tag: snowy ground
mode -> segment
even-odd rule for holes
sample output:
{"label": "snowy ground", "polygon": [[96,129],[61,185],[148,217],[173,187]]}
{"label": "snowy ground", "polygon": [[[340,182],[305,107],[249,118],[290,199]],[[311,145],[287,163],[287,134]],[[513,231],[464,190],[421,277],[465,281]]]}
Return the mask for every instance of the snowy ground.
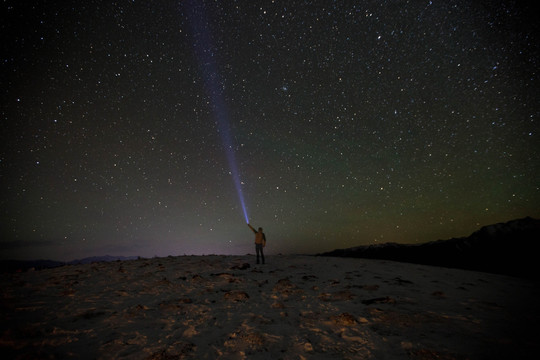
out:
{"label": "snowy ground", "polygon": [[540,352],[537,326],[540,312],[537,307],[540,289],[532,281],[490,274],[385,261],[303,256],[267,256],[267,265],[254,265],[254,256],[184,256],[71,266],[21,273],[0,275],[0,353],[5,358],[201,359],[527,359]]}

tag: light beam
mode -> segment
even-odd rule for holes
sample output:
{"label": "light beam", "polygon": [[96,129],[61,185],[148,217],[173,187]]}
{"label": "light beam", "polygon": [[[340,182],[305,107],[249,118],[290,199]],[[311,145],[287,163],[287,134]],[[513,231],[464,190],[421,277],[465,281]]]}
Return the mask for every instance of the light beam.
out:
{"label": "light beam", "polygon": [[209,97],[212,110],[227,158],[230,171],[246,223],[249,223],[247,211],[241,186],[241,182],[232,139],[228,110],[222,92],[223,84],[218,72],[215,58],[216,56],[216,49],[213,45],[210,28],[205,13],[204,2],[193,0],[188,0],[183,3],[188,17],[194,42],[193,45],[197,59],[202,73],[205,89]]}

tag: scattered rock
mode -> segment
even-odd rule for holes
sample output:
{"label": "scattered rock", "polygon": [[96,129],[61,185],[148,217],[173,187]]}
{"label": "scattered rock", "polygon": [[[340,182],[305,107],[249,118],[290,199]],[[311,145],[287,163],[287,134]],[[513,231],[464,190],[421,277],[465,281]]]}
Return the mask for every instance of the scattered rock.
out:
{"label": "scattered rock", "polygon": [[218,273],[216,274],[211,274],[211,276],[216,277],[218,277],[228,281],[230,283],[237,283],[242,282],[240,279],[236,278],[233,274],[227,273]]}
{"label": "scattered rock", "polygon": [[392,280],[395,281],[399,284],[397,285],[409,284],[413,284],[413,282],[408,280],[401,279],[400,277],[397,277]]}
{"label": "scattered rock", "polygon": [[194,282],[203,282],[206,280],[203,277],[197,274],[195,275],[193,275],[192,280]]}
{"label": "scattered rock", "polygon": [[224,294],[224,298],[227,300],[237,302],[241,301],[245,301],[250,298],[249,297],[249,296],[246,292],[242,291],[236,291],[232,290],[234,291],[229,291]]}
{"label": "scattered rock", "polygon": [[[67,357],[83,348],[89,358],[115,358],[140,357],[148,360],[220,358],[224,359],[337,358],[405,358],[411,360],[445,360],[470,358],[470,348],[479,359],[508,354],[504,350],[518,348],[521,355],[538,353],[534,335],[526,331],[493,336],[491,324],[504,323],[507,328],[531,328],[538,311],[531,313],[529,306],[519,310],[520,298],[508,299],[491,295],[526,294],[531,296],[531,305],[539,297],[533,283],[508,282],[506,278],[437,268],[419,269],[409,265],[366,261],[362,278],[356,278],[360,271],[354,270],[365,261],[333,260],[319,261],[310,257],[275,259],[275,266],[243,268],[244,263],[253,262],[253,256],[238,258],[211,256],[202,258],[185,256],[173,260],[161,259],[166,272],[158,271],[158,259],[150,260],[150,266],[134,262],[95,265],[99,272],[92,274],[92,265],[86,265],[2,276],[0,297],[9,325],[0,337],[1,347],[22,358],[42,357],[52,353],[57,357]],[[481,283],[478,276],[485,276],[490,283]],[[296,270],[287,268],[289,262],[297,264]],[[467,287],[467,292],[456,290],[457,286]],[[74,291],[72,296],[58,293]],[[341,265],[332,273],[334,263]],[[400,273],[413,281],[402,279]],[[235,264],[237,270],[229,270]],[[391,293],[395,298],[383,294]]]}
{"label": "scattered rock", "polygon": [[184,331],[182,335],[183,338],[190,338],[198,334],[200,334],[199,333],[193,325],[191,325],[185,330]]}
{"label": "scattered rock", "polygon": [[229,339],[223,344],[228,348],[230,348],[239,352],[243,350],[254,350],[259,348],[265,344],[265,337],[260,333],[249,330],[242,329],[242,330],[229,334]]}
{"label": "scattered rock", "polygon": [[354,298],[354,294],[353,294],[348,290],[344,290],[340,291],[331,293],[322,293],[319,295],[319,299],[323,301],[345,301],[350,300]]}
{"label": "scattered rock", "polygon": [[168,312],[172,312],[187,311],[183,305],[184,304],[190,304],[192,303],[192,299],[188,298],[182,298],[178,299],[161,302],[159,306],[162,311]]}
{"label": "scattered rock", "polygon": [[352,326],[358,324],[358,322],[354,316],[346,312],[335,316],[330,316],[331,321],[337,325],[346,326]]}
{"label": "scattered rock", "polygon": [[456,358],[454,355],[448,354],[443,353],[438,351],[424,348],[420,349],[410,350],[408,351],[410,360],[411,359],[424,360],[431,360],[435,359],[446,360],[453,360]]}
{"label": "scattered rock", "polygon": [[271,306],[271,308],[277,309],[281,309],[285,308],[285,305],[281,302],[274,302]]}
{"label": "scattered rock", "polygon": [[147,360],[156,360],[179,359],[184,359],[187,355],[191,355],[197,348],[195,344],[188,342],[183,339],[175,342],[171,344],[165,349],[150,356]]}
{"label": "scattered rock", "polygon": [[235,265],[230,268],[230,269],[235,270],[244,270],[250,268],[250,264],[248,263],[244,263],[240,265]]}
{"label": "scattered rock", "polygon": [[274,286],[273,291],[284,292],[282,291],[294,289],[298,288],[288,279],[288,278],[284,278],[277,281],[276,285]]}
{"label": "scattered rock", "polygon": [[210,275],[212,276],[226,278],[234,277],[234,275],[230,273],[214,273]]}
{"label": "scattered rock", "polygon": [[395,300],[387,296],[385,297],[381,297],[372,299],[364,300],[363,299],[362,304],[368,305],[376,303],[395,303]]}
{"label": "scattered rock", "polygon": [[82,318],[87,320],[106,315],[106,312],[102,311],[98,311],[97,309],[90,309],[78,315],[77,317]]}

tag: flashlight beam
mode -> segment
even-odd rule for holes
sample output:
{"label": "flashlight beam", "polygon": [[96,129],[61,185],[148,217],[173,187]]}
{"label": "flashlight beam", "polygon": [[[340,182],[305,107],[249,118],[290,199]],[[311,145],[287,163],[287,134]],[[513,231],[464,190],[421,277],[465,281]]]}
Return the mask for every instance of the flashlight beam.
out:
{"label": "flashlight beam", "polygon": [[223,83],[219,75],[216,62],[216,56],[217,50],[213,45],[211,33],[209,26],[208,20],[205,15],[204,2],[195,0],[186,0],[183,5],[188,17],[193,37],[195,54],[201,70],[205,89],[209,97],[212,111],[222,142],[226,155],[230,171],[246,223],[249,223],[247,211],[241,185],[240,175],[237,164],[235,151],[233,145],[228,110],[224,100],[223,89]]}

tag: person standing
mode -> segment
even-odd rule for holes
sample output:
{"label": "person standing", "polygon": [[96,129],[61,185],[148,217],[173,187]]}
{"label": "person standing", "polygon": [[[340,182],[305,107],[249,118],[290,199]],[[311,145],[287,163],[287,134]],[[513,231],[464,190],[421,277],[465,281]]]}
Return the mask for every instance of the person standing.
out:
{"label": "person standing", "polygon": [[263,249],[265,247],[266,243],[266,238],[264,233],[262,227],[258,227],[258,231],[249,224],[247,224],[250,229],[255,233],[255,239],[256,259],[256,263],[259,264],[259,253],[262,261],[262,264],[265,264]]}

